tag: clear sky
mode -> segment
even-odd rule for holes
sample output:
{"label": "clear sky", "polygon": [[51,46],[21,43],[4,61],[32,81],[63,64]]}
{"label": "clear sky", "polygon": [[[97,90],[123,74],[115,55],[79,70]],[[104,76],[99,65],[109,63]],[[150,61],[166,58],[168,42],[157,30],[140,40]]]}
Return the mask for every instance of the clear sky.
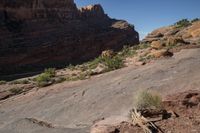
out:
{"label": "clear sky", "polygon": [[172,24],[181,19],[186,18],[190,19],[195,18],[200,18],[200,0],[75,0],[76,3],[78,7],[84,6],[92,4],[97,4],[97,3],[102,5],[105,11],[110,17],[119,19],[123,19],[129,22],[130,23],[135,25],[136,29],[140,34],[141,37],[143,37],[148,33],[155,29],[160,27],[165,26]]}

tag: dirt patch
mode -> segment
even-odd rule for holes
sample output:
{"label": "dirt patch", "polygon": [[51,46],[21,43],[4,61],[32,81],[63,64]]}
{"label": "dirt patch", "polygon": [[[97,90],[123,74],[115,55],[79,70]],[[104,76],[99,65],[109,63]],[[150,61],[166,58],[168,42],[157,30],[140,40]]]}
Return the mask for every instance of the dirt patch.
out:
{"label": "dirt patch", "polygon": [[[152,130],[153,133],[157,133],[161,132],[166,133],[199,133],[200,131],[200,91],[186,91],[188,92],[179,93],[167,96],[165,100],[163,101],[164,107],[165,108],[167,112],[163,111],[165,116],[168,114],[168,117],[165,117],[161,120],[160,120],[153,122],[159,129],[161,131],[158,131]],[[139,133],[143,133],[143,129],[136,125],[134,125],[130,122],[121,122],[120,124],[115,126],[115,128],[112,126],[107,125],[102,129],[106,129],[106,130],[102,132],[108,133],[131,133],[135,132]],[[146,112],[144,113],[146,117],[151,117],[150,115],[156,114],[152,110],[151,113]],[[91,132],[94,133],[101,133],[99,132]],[[96,128],[98,128],[98,125],[96,125]],[[107,131],[113,131],[111,132],[105,132]],[[94,130],[95,129],[91,130],[94,131]]]}

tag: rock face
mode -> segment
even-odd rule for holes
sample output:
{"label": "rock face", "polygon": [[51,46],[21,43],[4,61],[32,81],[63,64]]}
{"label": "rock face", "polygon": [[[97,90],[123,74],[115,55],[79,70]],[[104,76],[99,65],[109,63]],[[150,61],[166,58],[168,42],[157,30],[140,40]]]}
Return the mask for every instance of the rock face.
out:
{"label": "rock face", "polygon": [[133,29],[135,28],[124,21],[112,19],[105,14],[103,8],[99,5],[95,5],[84,7],[80,9],[77,8],[73,0],[28,0],[30,1],[22,0],[2,0],[0,4],[0,74],[4,74],[20,72],[22,70],[29,71],[33,69],[42,69],[45,67],[49,66],[53,67],[59,64],[77,63],[83,61],[88,60],[97,56],[103,51],[107,49],[120,50],[123,46],[123,45],[128,43],[133,45],[139,43],[139,34]]}
{"label": "rock face", "polygon": [[200,21],[195,22],[191,23],[191,25],[187,27],[179,27],[173,26],[163,27],[155,30],[151,33],[147,35],[147,37],[141,42],[146,43],[154,43],[159,41],[161,43],[166,45],[183,44],[199,44],[200,42]]}

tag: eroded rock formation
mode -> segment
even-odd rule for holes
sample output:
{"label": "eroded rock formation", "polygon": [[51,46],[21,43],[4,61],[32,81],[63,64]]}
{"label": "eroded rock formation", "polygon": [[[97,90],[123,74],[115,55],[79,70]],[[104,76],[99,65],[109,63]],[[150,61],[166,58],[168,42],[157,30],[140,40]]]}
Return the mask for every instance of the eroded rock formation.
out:
{"label": "eroded rock formation", "polygon": [[133,45],[139,43],[139,37],[133,26],[129,25],[126,21],[111,19],[105,14],[103,8],[99,5],[88,6],[80,9],[77,8],[73,0],[2,0],[0,4],[0,73],[3,74],[20,72],[21,70],[25,71],[29,71],[33,69],[42,69],[48,66],[54,67],[59,64],[70,63],[77,63],[83,61],[88,60],[97,56],[104,50],[109,49],[118,50],[128,43]]}
{"label": "eroded rock formation", "polygon": [[195,21],[197,22],[191,22],[191,24],[187,26],[179,27],[178,27],[174,25],[160,28],[155,30],[149,34],[145,37],[142,42],[145,43],[150,43],[154,44],[157,43],[167,45],[185,44],[200,44],[200,21]]}

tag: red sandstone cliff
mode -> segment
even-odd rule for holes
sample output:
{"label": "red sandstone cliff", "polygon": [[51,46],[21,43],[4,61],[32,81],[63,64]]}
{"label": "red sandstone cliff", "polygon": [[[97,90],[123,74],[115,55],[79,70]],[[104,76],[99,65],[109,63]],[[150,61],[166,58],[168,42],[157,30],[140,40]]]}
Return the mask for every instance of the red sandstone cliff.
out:
{"label": "red sandstone cliff", "polygon": [[104,13],[103,8],[99,5],[88,6],[78,10],[73,0],[16,0],[2,0],[0,4],[0,74],[14,73],[22,71],[28,71],[34,69],[44,68],[48,66],[53,67],[62,64],[75,63],[93,58],[99,55],[103,50],[108,49],[118,50],[123,47],[123,45],[128,43],[133,45],[139,43],[139,38],[138,34],[131,25],[124,21],[111,19]]}

